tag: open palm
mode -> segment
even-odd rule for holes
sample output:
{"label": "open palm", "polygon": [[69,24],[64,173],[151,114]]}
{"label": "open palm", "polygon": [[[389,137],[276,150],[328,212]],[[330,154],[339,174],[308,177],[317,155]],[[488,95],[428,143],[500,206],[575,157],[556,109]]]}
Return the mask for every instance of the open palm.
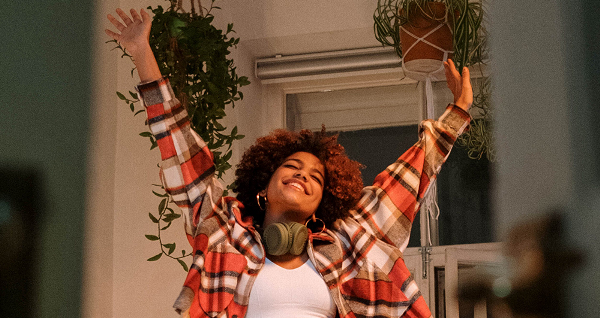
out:
{"label": "open palm", "polygon": [[122,9],[117,9],[116,12],[123,22],[121,22],[110,14],[107,17],[110,22],[118,29],[119,33],[106,29],[105,32],[127,50],[130,54],[135,55],[136,51],[142,50],[148,45],[149,37],[152,21],[146,10],[141,9],[139,14],[133,9],[130,10],[131,18]]}

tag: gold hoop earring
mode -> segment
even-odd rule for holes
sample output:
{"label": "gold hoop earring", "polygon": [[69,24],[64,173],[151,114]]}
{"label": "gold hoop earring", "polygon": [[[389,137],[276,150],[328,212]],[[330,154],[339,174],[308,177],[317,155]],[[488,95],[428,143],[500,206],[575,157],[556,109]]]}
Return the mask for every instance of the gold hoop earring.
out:
{"label": "gold hoop earring", "polygon": [[[266,205],[268,201],[265,195],[265,197],[260,196],[260,194],[257,194],[256,196],[257,204],[260,210],[265,211],[266,209]],[[262,206],[260,201],[261,201],[262,198],[264,201],[265,207]]]}
{"label": "gold hoop earring", "polygon": [[318,220],[321,224],[321,226],[316,228],[320,229],[321,230],[317,233],[314,234],[319,234],[323,233],[326,229],[326,226],[323,220],[319,218],[316,217],[314,213],[312,216],[312,217],[305,222],[305,226],[308,228],[309,228],[309,224],[311,221],[315,223],[318,223]]}

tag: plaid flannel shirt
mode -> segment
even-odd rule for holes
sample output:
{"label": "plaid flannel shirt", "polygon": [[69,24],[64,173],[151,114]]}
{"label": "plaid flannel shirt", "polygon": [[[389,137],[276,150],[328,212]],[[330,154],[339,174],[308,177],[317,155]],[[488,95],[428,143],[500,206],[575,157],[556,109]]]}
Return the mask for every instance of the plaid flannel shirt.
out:
{"label": "plaid flannel shirt", "polygon": [[[431,313],[403,260],[402,253],[408,243],[410,229],[425,191],[438,172],[458,135],[469,125],[469,114],[451,104],[438,121],[426,120],[420,124],[420,140],[384,171],[377,176],[373,186],[364,187],[362,198],[347,218],[336,221],[332,228],[321,234],[310,234],[307,249],[310,260],[324,280],[337,307],[339,317],[430,317]],[[147,110],[149,128],[156,138],[162,157],[161,176],[166,188],[183,212],[187,237],[193,249],[193,261],[181,292],[174,305],[178,313],[195,317],[245,317],[252,286],[265,261],[265,251],[250,217],[243,217],[243,204],[234,198],[222,196],[222,187],[214,176],[213,156],[204,141],[191,129],[187,112],[175,98],[168,80],[163,79],[151,83],[139,84],[138,90]]]}

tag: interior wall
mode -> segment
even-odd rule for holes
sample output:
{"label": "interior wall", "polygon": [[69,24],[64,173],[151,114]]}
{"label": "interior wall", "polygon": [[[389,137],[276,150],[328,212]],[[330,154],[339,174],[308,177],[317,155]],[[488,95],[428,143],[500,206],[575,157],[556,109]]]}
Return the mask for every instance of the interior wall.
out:
{"label": "interior wall", "polygon": [[236,23],[236,29],[250,53],[256,57],[265,57],[277,54],[287,55],[380,46],[373,34],[373,22],[372,18],[377,2],[370,0],[357,0],[350,2],[343,0],[331,0],[327,1],[311,0],[300,1],[286,0],[265,0],[257,1],[235,0],[230,0],[219,3],[233,18]]}
{"label": "interior wall", "polygon": [[92,48],[93,56],[92,99],[91,120],[90,125],[91,130],[89,148],[87,195],[85,227],[84,255],[83,264],[84,268],[81,315],[85,317],[113,317],[112,305],[113,269],[112,263],[113,257],[113,231],[114,199],[115,191],[114,184],[116,127],[115,96],[113,92],[117,90],[117,82],[114,77],[117,72],[117,64],[113,55],[107,53],[107,38],[100,31],[107,27],[105,13],[117,6],[117,0],[96,1],[93,19],[93,37]]}

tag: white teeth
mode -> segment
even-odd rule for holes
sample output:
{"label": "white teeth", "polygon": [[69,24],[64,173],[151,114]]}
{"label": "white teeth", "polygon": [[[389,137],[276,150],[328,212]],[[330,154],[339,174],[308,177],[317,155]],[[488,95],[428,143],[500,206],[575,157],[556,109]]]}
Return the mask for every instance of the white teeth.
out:
{"label": "white teeth", "polygon": [[288,183],[288,185],[292,186],[303,192],[304,192],[304,188],[301,185],[297,183]]}

